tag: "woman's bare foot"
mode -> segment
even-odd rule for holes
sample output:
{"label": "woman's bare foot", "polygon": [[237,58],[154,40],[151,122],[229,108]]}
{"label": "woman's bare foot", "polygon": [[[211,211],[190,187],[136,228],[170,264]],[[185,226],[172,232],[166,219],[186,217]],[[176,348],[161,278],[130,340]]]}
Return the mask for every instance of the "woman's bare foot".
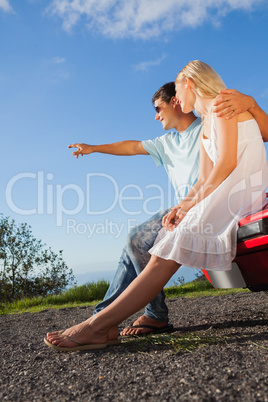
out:
{"label": "woman's bare foot", "polygon": [[147,325],[155,327],[160,329],[166,327],[168,324],[168,322],[160,322],[153,319],[144,315],[143,315],[137,319],[132,325],[125,328],[120,334],[122,336],[139,335],[144,334],[148,334],[154,331],[152,330],[154,329],[143,327],[145,328],[133,328],[133,326],[140,326]]}
{"label": "woman's bare foot", "polygon": [[106,331],[98,332],[94,330],[94,325],[91,325],[91,320],[89,319],[79,324],[62,331],[58,331],[47,333],[46,338],[50,343],[56,346],[63,347],[74,347],[78,344],[84,345],[95,344],[102,344],[117,340],[118,336],[118,327],[113,327]]}

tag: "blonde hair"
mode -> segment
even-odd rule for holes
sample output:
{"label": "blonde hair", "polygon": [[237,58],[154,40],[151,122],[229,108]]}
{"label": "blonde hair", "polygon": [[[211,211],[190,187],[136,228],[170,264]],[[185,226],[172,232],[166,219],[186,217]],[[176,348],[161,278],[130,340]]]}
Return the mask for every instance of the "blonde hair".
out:
{"label": "blonde hair", "polygon": [[194,83],[196,87],[192,89],[202,98],[214,98],[218,95],[220,91],[226,88],[225,84],[221,78],[212,67],[205,63],[198,60],[195,60],[188,63],[178,74],[175,81],[175,84],[184,82],[186,77],[191,79]]}

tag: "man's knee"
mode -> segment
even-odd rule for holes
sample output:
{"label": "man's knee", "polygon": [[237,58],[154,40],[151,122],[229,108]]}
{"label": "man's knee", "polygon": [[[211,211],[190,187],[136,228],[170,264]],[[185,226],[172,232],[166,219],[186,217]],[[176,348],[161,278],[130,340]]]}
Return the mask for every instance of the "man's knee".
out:
{"label": "man's knee", "polygon": [[152,224],[141,225],[137,228],[133,228],[129,233],[127,237],[127,250],[133,254],[147,252],[153,245],[156,237],[162,226],[157,223],[152,221]]}
{"label": "man's knee", "polygon": [[129,253],[130,251],[132,255],[137,250],[142,243],[141,235],[140,231],[135,228],[134,228],[132,229],[131,229],[127,236],[126,241],[126,248]]}

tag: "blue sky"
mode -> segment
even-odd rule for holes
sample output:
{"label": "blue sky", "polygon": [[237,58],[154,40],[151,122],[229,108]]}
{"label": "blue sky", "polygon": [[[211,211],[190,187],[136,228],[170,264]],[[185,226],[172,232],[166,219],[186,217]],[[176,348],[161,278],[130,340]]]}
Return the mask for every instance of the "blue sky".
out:
{"label": "blue sky", "polygon": [[268,27],[268,5],[266,0],[130,0],[0,0],[0,90],[1,174],[0,191],[1,212],[19,222],[26,222],[31,225],[35,236],[57,251],[63,249],[66,263],[74,269],[75,274],[113,268],[122,248],[129,228],[145,220],[162,207],[174,205],[174,196],[163,169],[155,167],[153,160],[149,156],[119,157],[96,154],[75,160],[67,146],[71,143],[84,142],[94,144],[133,139],[139,140],[153,138],[163,134],[162,126],[155,120],[150,98],[162,84],[175,79],[177,72],[190,60],[199,59],[212,65],[222,77],[228,87],[253,95],[263,109],[268,111],[268,60],[267,49]]}

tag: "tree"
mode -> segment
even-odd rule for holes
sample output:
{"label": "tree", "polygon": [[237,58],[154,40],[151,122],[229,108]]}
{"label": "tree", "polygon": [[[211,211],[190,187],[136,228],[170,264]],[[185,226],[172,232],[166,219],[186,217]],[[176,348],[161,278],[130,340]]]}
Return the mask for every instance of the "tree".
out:
{"label": "tree", "polygon": [[41,296],[45,296],[49,294],[57,294],[66,288],[66,286],[74,281],[73,271],[67,267],[62,256],[62,250],[57,254],[40,241],[34,237],[30,226],[25,223],[16,226],[14,219],[10,221],[0,213],[0,300],[7,302],[27,297]]}

